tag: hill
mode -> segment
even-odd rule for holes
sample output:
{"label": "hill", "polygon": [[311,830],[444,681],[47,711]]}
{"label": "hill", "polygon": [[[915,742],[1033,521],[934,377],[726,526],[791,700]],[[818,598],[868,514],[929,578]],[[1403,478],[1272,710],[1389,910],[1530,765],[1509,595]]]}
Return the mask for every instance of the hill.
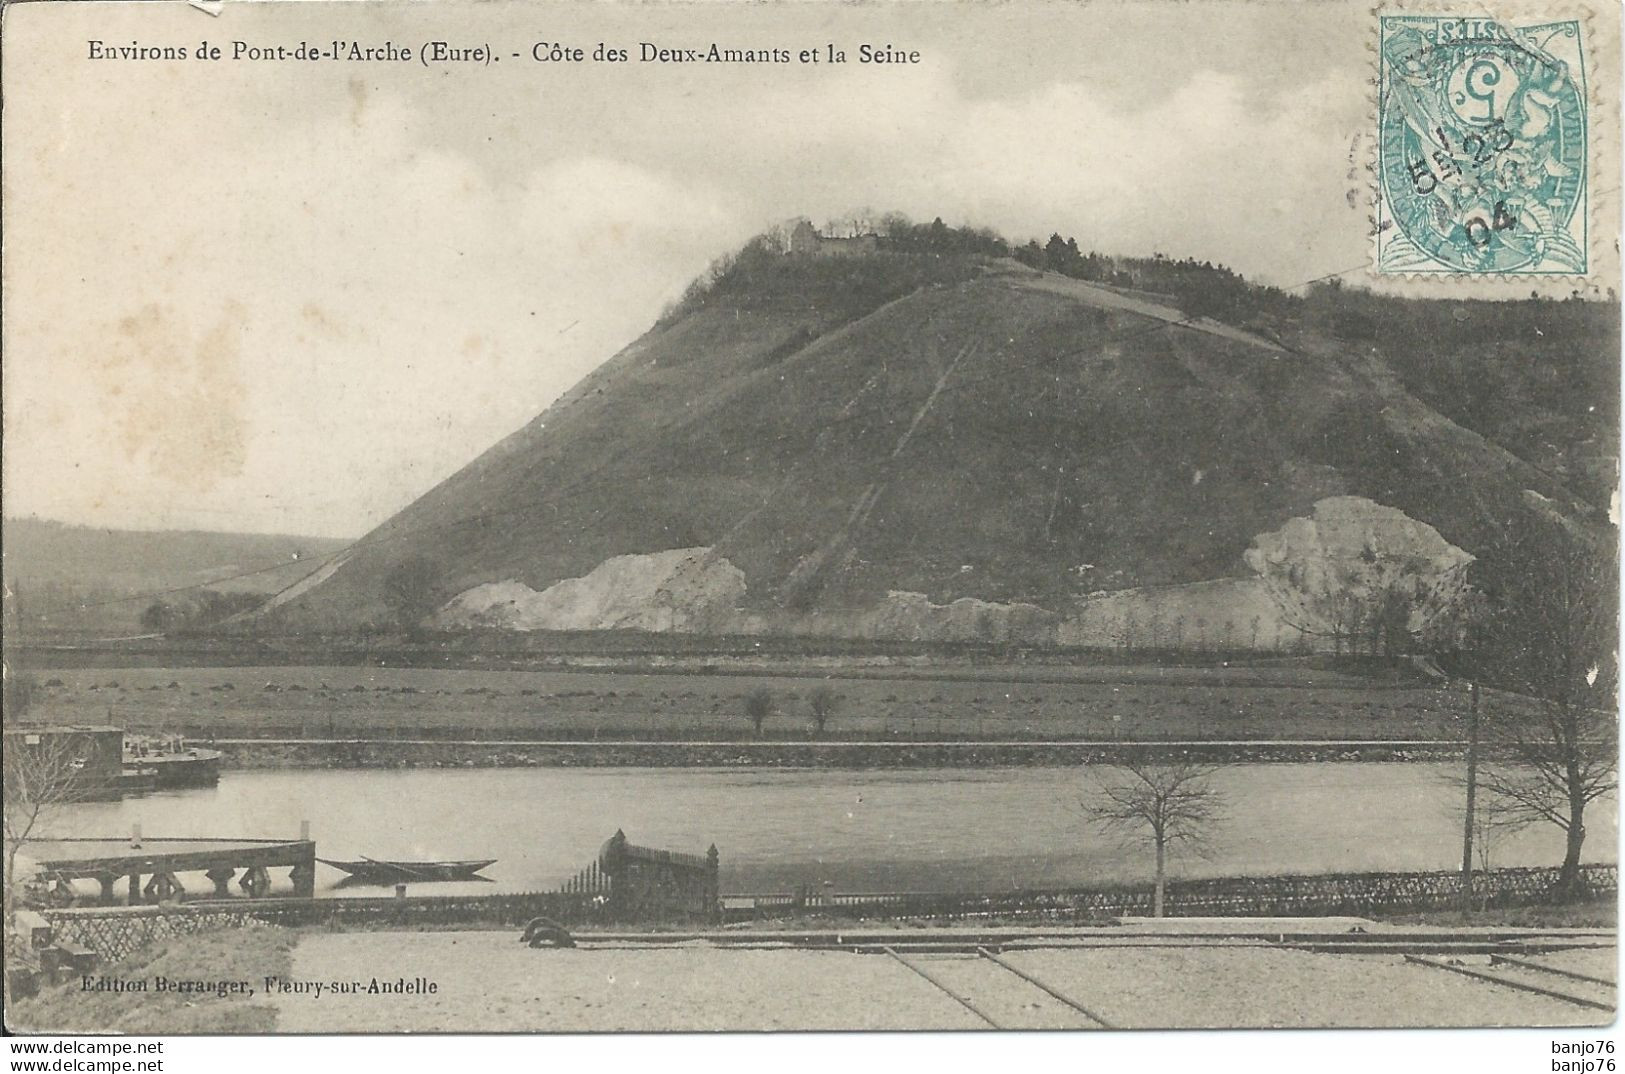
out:
{"label": "hill", "polygon": [[[8,604],[7,615],[20,614],[22,629],[134,633],[142,628],[141,616],[157,602],[183,613],[200,611],[209,598],[199,594],[251,594],[254,604],[309,572],[309,562],[337,551],[350,542],[330,538],[193,531],[148,531],[100,529],[31,518],[3,521],[3,565],[8,594],[18,594],[19,605]],[[203,587],[159,596],[148,596],[185,587]]]}
{"label": "hill", "polygon": [[1606,371],[1618,339],[1617,311],[1600,303],[1419,303],[1324,287],[1303,299],[1249,286],[1220,267],[1151,260],[1045,258],[977,232],[938,247],[919,229],[858,257],[791,256],[762,241],[721,265],[651,330],[522,428],[382,526],[275,610],[295,627],[412,624],[511,629],[633,629],[1172,647],[1353,648],[1422,629],[1454,596],[1466,563],[1515,516],[1541,510],[1586,527],[1602,525],[1601,489],[1612,488],[1617,417]]}

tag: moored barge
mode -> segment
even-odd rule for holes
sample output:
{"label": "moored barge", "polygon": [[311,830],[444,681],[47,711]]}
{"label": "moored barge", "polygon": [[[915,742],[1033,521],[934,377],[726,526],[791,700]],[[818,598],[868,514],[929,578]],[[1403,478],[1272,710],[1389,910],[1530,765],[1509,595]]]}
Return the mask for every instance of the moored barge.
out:
{"label": "moored barge", "polygon": [[218,783],[221,751],[186,745],[181,738],[157,739],[128,735],[124,739],[123,767],[127,778],[136,773],[150,773],[151,786],[158,789],[214,786]]}

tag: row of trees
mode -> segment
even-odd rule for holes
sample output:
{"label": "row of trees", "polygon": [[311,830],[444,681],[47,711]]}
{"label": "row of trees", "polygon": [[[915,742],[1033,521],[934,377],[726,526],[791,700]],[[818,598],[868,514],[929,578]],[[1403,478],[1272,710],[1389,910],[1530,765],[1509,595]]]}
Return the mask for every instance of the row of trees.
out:
{"label": "row of trees", "polygon": [[1504,825],[1553,824],[1566,834],[1560,886],[1564,895],[1577,895],[1588,806],[1617,792],[1619,651],[1617,531],[1587,532],[1557,517],[1534,516],[1510,527],[1473,564],[1474,591],[1455,636],[1439,645],[1440,662],[1458,676],[1509,696],[1489,693],[1479,725],[1488,762],[1479,775],[1479,789]]}
{"label": "row of trees", "polygon": [[[1473,733],[1481,745],[1484,762],[1476,771],[1477,800],[1464,820],[1478,835],[1481,855],[1493,834],[1550,824],[1563,833],[1565,848],[1554,898],[1561,901],[1582,897],[1581,868],[1589,807],[1618,793],[1619,592],[1616,530],[1588,530],[1554,513],[1528,511],[1507,521],[1499,538],[1470,566],[1467,596],[1424,637],[1405,636],[1476,692],[1488,687],[1481,711],[1475,700]],[[1106,826],[1143,833],[1156,848],[1159,883],[1166,849],[1180,843],[1201,844],[1216,819],[1220,802],[1208,782],[1213,770],[1187,765],[1148,767],[1130,765],[1127,778],[1110,785],[1093,813]],[[1398,634],[1398,613],[1382,616]]]}
{"label": "row of trees", "polygon": [[[760,737],[766,720],[779,711],[774,694],[766,687],[757,687],[743,697],[744,714],[751,724],[756,737]],[[822,735],[830,718],[835,714],[839,704],[839,697],[829,686],[821,685],[810,693],[807,700],[808,715],[818,735]]]}
{"label": "row of trees", "polygon": [[146,607],[140,615],[140,625],[145,631],[168,634],[201,631],[218,624],[238,614],[254,610],[265,602],[265,595],[251,592],[224,592],[212,590],[200,590],[181,598],[156,601]]}
{"label": "row of trees", "polygon": [[1043,246],[1033,239],[1013,250],[1011,256],[1028,266],[1087,281],[1171,295],[1189,317],[1211,317],[1237,324],[1259,314],[1279,314],[1294,311],[1299,301],[1278,288],[1255,284],[1222,264],[1192,258],[1174,259],[1158,253],[1149,258],[1122,257],[1082,251],[1075,238],[1053,233]]}

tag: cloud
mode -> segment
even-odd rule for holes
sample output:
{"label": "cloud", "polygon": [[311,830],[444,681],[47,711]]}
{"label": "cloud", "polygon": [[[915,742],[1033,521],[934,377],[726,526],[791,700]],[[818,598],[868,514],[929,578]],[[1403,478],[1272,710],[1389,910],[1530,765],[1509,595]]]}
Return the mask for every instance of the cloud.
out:
{"label": "cloud", "polygon": [[[111,84],[100,70],[63,100],[7,100],[30,125],[26,153],[7,152],[7,230],[10,249],[30,251],[29,272],[8,268],[6,483],[9,508],[117,525],[212,525],[354,534],[379,521],[523,422],[646,327],[699,270],[764,226],[798,213],[825,219],[861,205],[993,226],[1018,239],[1060,230],[1104,251],[1205,256],[1281,283],[1342,268],[1364,257],[1363,232],[1343,226],[1349,136],[1362,127],[1364,98],[1336,80],[1287,87],[1188,64],[1157,72],[1156,92],[1130,99],[1084,77],[1028,75],[997,93],[975,92],[946,48],[919,69],[644,71],[570,78],[503,65],[513,83],[373,77],[287,85],[257,66],[209,76],[136,67]],[[155,346],[132,350],[119,325],[151,321]],[[197,357],[216,343],[232,357],[212,365]]]}

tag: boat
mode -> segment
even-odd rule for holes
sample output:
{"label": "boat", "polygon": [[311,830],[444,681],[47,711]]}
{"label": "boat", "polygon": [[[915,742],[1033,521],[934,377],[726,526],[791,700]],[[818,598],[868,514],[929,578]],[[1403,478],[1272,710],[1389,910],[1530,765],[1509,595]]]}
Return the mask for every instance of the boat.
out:
{"label": "boat", "polygon": [[148,767],[137,767],[126,763],[122,769],[118,784],[120,795],[137,795],[149,793],[157,789],[158,774],[156,769]]}
{"label": "boat", "polygon": [[364,857],[357,861],[341,861],[317,858],[322,863],[350,874],[351,879],[360,883],[384,884],[433,882],[480,879],[476,874],[495,863],[496,859],[456,861],[399,861],[377,860]]}
{"label": "boat", "polygon": [[156,788],[214,786],[218,783],[221,751],[189,746],[180,738],[152,738],[134,735],[125,735],[122,763],[126,773],[149,773]]}

